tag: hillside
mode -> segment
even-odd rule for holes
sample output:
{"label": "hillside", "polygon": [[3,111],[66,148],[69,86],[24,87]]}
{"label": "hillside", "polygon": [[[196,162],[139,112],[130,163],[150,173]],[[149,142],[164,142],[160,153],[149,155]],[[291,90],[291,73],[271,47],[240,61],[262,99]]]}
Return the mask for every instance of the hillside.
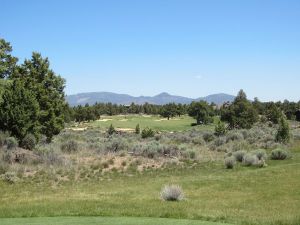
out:
{"label": "hillside", "polygon": [[81,93],[67,96],[67,102],[72,106],[89,104],[91,105],[97,102],[100,103],[106,103],[110,102],[116,104],[131,104],[132,102],[136,104],[143,104],[147,102],[153,104],[161,105],[166,104],[172,102],[177,103],[188,104],[193,101],[202,100],[206,101],[210,103],[212,102],[218,105],[228,101],[232,101],[235,96],[221,93],[217,94],[209,95],[205,97],[196,98],[196,99],[179,96],[169,94],[164,92],[160,94],[153,96],[143,96],[135,97],[130,95],[124,94],[120,94],[109,92],[90,92],[88,93]]}

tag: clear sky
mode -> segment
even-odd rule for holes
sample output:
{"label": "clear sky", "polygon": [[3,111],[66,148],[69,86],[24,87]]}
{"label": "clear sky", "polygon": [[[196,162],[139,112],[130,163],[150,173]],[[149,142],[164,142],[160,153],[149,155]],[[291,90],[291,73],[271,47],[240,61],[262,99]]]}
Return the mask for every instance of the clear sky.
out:
{"label": "clear sky", "polygon": [[22,60],[30,57],[32,51],[37,51],[49,57],[52,69],[67,80],[66,94],[95,91],[107,91],[130,94],[135,96],[144,95],[153,95],[163,92],[190,97],[198,97],[221,92],[235,95],[242,87],[251,99],[256,96],[261,100],[300,100],[300,0],[293,0],[153,0],[83,0],[79,1],[55,0],[42,1],[34,0],[0,0],[0,36],[10,42],[14,49],[14,54]]}

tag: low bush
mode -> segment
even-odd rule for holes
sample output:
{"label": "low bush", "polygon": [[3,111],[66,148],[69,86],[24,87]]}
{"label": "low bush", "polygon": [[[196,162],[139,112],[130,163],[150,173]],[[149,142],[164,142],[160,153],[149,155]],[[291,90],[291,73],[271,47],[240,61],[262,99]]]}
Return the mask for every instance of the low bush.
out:
{"label": "low bush", "polygon": [[23,139],[21,142],[21,147],[29,150],[33,150],[36,144],[36,140],[35,136],[31,134],[27,134]]}
{"label": "low bush", "polygon": [[257,164],[258,162],[257,156],[255,155],[253,155],[249,153],[247,153],[243,158],[243,165],[246,166],[253,166]]}
{"label": "low bush", "polygon": [[241,132],[237,131],[233,131],[229,132],[226,136],[226,142],[239,140],[243,140],[244,138],[243,134]]}
{"label": "low bush", "polygon": [[226,169],[233,169],[235,165],[235,163],[236,161],[234,156],[229,157],[225,158],[224,162]]}
{"label": "low bush", "polygon": [[179,201],[184,199],[184,194],[180,186],[176,185],[165,185],[161,191],[161,198],[165,201]]}
{"label": "low bush", "polygon": [[282,149],[274,149],[276,150],[272,150],[271,155],[271,159],[274,160],[283,160],[287,158],[288,156],[288,152],[286,150]]}
{"label": "low bush", "polygon": [[205,142],[209,142],[213,141],[215,137],[213,133],[211,132],[205,132],[203,135],[203,140],[204,138]]}
{"label": "low bush", "polygon": [[267,158],[267,154],[265,150],[263,149],[259,149],[257,150],[253,153],[257,156],[258,160],[266,160]]}
{"label": "low bush", "polygon": [[11,172],[6,172],[5,174],[1,175],[2,180],[6,182],[11,184],[16,183],[19,179],[16,174],[17,173]]}
{"label": "low bush", "polygon": [[78,150],[79,146],[77,142],[78,141],[72,140],[70,140],[66,142],[61,144],[61,147],[60,147],[63,152],[65,152],[69,153],[74,152]]}
{"label": "low bush", "polygon": [[245,154],[246,156],[246,151],[242,150],[241,150],[234,152],[233,155],[236,161],[241,162],[243,161]]}
{"label": "low bush", "polygon": [[148,128],[143,129],[141,133],[141,137],[144,138],[154,137],[155,133],[152,129],[147,127]]}
{"label": "low bush", "polygon": [[4,144],[5,146],[5,139],[9,136],[6,132],[0,131],[0,146],[1,148]]}
{"label": "low bush", "polygon": [[7,147],[7,149],[16,149],[14,148],[18,147],[18,142],[16,138],[12,137],[7,137],[4,142]]}

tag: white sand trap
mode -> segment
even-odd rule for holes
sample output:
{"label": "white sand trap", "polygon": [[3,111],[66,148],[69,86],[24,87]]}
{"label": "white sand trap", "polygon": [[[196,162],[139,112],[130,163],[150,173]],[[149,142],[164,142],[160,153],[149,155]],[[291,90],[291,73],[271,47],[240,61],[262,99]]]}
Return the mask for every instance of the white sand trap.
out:
{"label": "white sand trap", "polygon": [[150,115],[141,115],[144,117],[153,117]]}
{"label": "white sand trap", "polygon": [[87,129],[87,127],[82,127],[84,128],[67,128],[73,131],[83,131]]}
{"label": "white sand trap", "polygon": [[168,119],[166,118],[162,118],[164,119],[159,119],[153,121],[159,122],[162,121],[166,121]]}
{"label": "white sand trap", "polygon": [[116,128],[116,131],[127,132],[134,132],[135,130],[136,129],[128,128]]}
{"label": "white sand trap", "polygon": [[96,121],[103,122],[105,122],[113,120],[111,119],[100,119]]}
{"label": "white sand trap", "polygon": [[122,119],[118,121],[124,122],[129,120],[127,119]]}

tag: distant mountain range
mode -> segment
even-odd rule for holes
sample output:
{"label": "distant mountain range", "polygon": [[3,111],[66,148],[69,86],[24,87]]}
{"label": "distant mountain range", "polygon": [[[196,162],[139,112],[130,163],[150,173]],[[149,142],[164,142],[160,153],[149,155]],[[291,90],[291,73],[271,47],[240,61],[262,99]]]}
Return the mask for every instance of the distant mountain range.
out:
{"label": "distant mountain range", "polygon": [[196,98],[196,99],[179,96],[169,94],[164,92],[160,94],[156,95],[152,97],[148,96],[142,96],[136,97],[125,94],[120,94],[108,92],[91,92],[87,93],[81,93],[73,95],[66,96],[67,101],[71,106],[82,105],[88,104],[91,105],[95,104],[96,102],[101,103],[106,103],[110,102],[114,104],[119,104],[128,105],[132,103],[139,104],[143,104],[147,102],[153,104],[161,105],[173,102],[176,103],[188,104],[194,101],[198,101],[202,100],[219,105],[229,101],[230,102],[234,100],[235,96],[227,94],[222,93],[210,95],[203,97]]}

